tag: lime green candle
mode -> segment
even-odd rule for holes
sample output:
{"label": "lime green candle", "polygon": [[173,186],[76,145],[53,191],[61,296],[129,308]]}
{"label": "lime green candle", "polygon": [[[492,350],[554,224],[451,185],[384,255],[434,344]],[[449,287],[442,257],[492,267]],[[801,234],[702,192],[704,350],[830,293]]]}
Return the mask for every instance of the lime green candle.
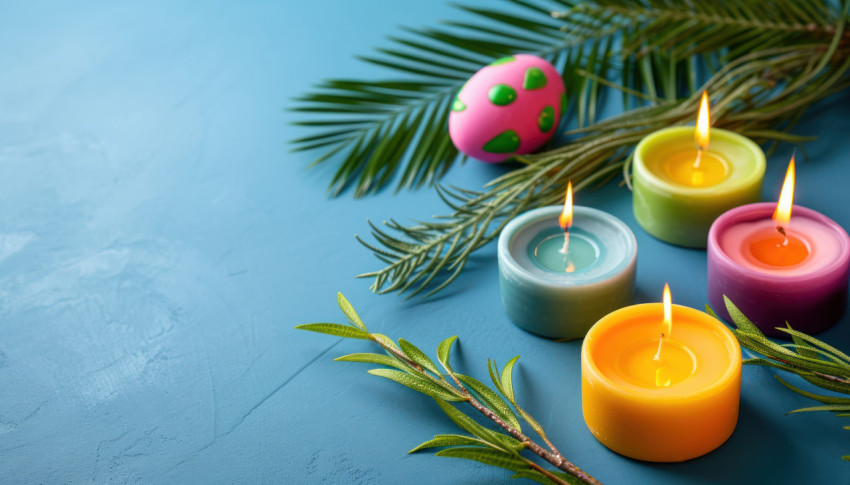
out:
{"label": "lime green candle", "polygon": [[695,128],[686,126],[662,129],[645,137],[636,147],[633,165],[633,209],[637,222],[651,235],[666,242],[687,247],[705,248],[709,229],[714,220],[730,208],[759,201],[765,168],[765,155],[758,145],[748,138],[727,130],[711,129],[709,142],[707,136],[705,149],[700,149],[695,141]]}

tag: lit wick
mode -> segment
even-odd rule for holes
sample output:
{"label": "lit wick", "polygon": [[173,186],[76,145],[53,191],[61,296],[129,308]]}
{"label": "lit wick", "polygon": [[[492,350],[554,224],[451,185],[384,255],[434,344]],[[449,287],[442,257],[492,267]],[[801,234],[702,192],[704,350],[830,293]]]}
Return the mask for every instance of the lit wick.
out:
{"label": "lit wick", "polygon": [[572,197],[572,187],[571,180],[568,184],[563,211],[559,217],[559,224],[564,232],[564,243],[563,247],[560,251],[561,253],[566,255],[569,245],[570,228],[571,228],[573,222]]}
{"label": "lit wick", "polygon": [[776,229],[783,237],[783,242],[779,245],[782,247],[788,246],[789,240],[785,227],[789,224],[793,205],[793,201],[795,180],[795,169],[794,156],[793,153],[789,164],[777,206],[773,215],[773,219],[776,224]]}
{"label": "lit wick", "polygon": [[662,360],[662,350],[665,336],[669,336],[672,330],[672,318],[671,297],[669,287],[665,282],[663,297],[664,316],[662,324],[662,329],[656,354],[653,357],[653,361],[658,363],[655,374],[655,382],[657,387],[666,387],[671,385],[671,379],[668,371]]}
{"label": "lit wick", "polygon": [[562,254],[566,255],[568,251],[570,236],[570,232],[569,228],[568,228],[564,230],[564,242],[563,247],[558,251]]}
{"label": "lit wick", "polygon": [[[571,180],[568,184],[563,211],[559,217],[559,224],[564,232],[564,245],[559,251],[567,260],[567,255],[569,247],[570,237],[570,229],[573,223],[572,192]],[[574,271],[575,267],[571,261],[567,261],[565,272],[570,273]]]}
{"label": "lit wick", "polygon": [[666,282],[663,292],[663,305],[664,313],[661,332],[657,351],[653,359],[655,361],[661,361],[661,356],[664,338],[670,334],[672,329],[672,311],[671,304],[672,306],[671,296],[668,284]]}
{"label": "lit wick", "polygon": [[701,99],[695,132],[695,141],[698,149],[696,159],[693,168],[697,171],[700,167],[701,160],[704,152],[708,148],[710,136],[710,117],[707,93],[704,91]]}

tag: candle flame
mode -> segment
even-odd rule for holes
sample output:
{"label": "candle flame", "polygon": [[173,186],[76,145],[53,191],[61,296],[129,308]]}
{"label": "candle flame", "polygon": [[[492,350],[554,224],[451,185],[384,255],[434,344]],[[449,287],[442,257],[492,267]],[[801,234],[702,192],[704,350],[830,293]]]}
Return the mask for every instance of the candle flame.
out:
{"label": "candle flame", "polygon": [[695,132],[695,139],[696,143],[701,150],[705,150],[709,147],[710,131],[710,113],[707,93],[704,91],[702,95],[700,106],[698,111],[698,115]]}
{"label": "candle flame", "polygon": [[672,330],[672,301],[669,286],[666,282],[663,292],[663,301],[664,315],[662,325],[662,336],[669,336]]}
{"label": "candle flame", "polygon": [[571,227],[573,222],[572,193],[572,187],[571,180],[568,184],[565,201],[564,208],[559,218],[559,223],[561,228],[566,231]]}
{"label": "candle flame", "polygon": [[789,223],[792,211],[795,181],[795,169],[794,156],[792,155],[787,171],[777,206],[773,215],[773,219],[778,227],[783,227]]}

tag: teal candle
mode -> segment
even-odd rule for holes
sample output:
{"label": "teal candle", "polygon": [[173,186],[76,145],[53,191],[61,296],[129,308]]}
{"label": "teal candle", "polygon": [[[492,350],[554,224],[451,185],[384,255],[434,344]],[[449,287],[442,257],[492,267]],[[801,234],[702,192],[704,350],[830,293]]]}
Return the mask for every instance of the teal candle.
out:
{"label": "teal candle", "polygon": [[528,246],[529,258],[535,265],[544,270],[560,273],[579,273],[585,270],[598,261],[600,254],[599,245],[593,236],[578,228],[565,232],[559,227],[553,227],[539,233]]}
{"label": "teal candle", "polygon": [[633,233],[623,222],[611,215],[592,208],[577,206],[573,207],[573,224],[567,234],[557,223],[564,206],[551,206],[530,211],[519,216],[506,225],[499,238],[498,253],[502,302],[510,320],[523,329],[547,337],[568,339],[581,338],[598,319],[612,311],[632,303],[637,247]]}

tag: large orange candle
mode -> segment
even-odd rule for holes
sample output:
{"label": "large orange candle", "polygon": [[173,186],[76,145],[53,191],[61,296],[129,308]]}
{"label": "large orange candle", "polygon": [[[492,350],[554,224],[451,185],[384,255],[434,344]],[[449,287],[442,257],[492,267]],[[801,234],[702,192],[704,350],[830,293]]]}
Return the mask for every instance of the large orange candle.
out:
{"label": "large orange candle", "polygon": [[635,459],[658,462],[676,462],[698,457],[720,446],[731,434],[736,426],[740,399],[741,349],[732,332],[716,319],[700,311],[670,303],[669,290],[665,289],[665,303],[640,304],[620,309],[604,317],[592,327],[585,338],[582,349],[582,405],[585,422],[596,438],[613,451]]}

